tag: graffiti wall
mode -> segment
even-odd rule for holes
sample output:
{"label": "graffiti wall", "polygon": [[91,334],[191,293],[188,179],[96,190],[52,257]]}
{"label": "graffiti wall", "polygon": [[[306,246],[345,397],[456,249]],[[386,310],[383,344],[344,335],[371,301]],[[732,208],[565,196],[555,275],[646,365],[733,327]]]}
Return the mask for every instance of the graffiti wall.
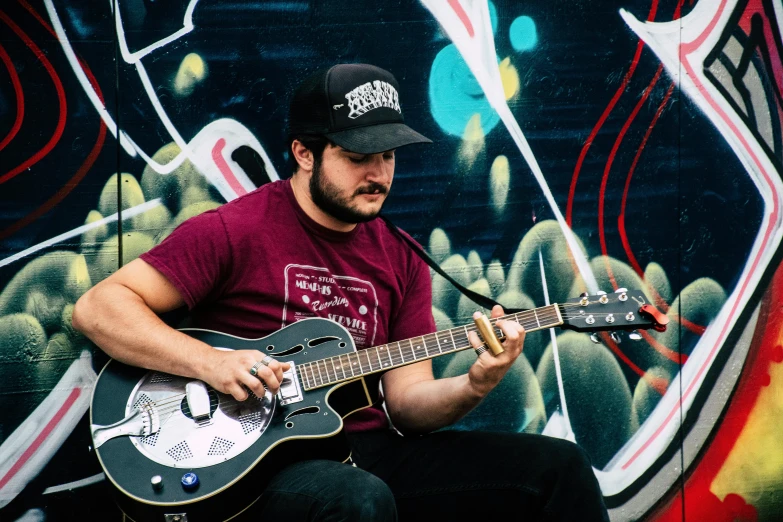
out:
{"label": "graffiti wall", "polygon": [[[445,271],[465,286],[513,309],[563,302],[582,293],[636,288],[671,320],[667,330],[595,334],[546,329],[528,334],[523,356],[497,390],[453,428],[541,433],[572,440],[588,451],[614,521],[775,521],[783,518],[783,365],[783,273],[778,269],[783,231],[783,5],[780,0],[606,0],[587,2],[476,0],[392,0],[359,6],[350,0],[237,1],[196,0],[7,0],[0,5],[0,516],[6,520],[120,519],[88,434],[90,392],[107,357],[71,327],[73,304],[86,290],[164,239],[182,221],[291,173],[284,132],[291,89],[307,74],[338,62],[368,62],[388,69],[399,79],[406,122],[435,141],[431,146],[398,151],[394,188],[383,212],[422,244]],[[433,271],[433,313],[440,330],[468,323],[476,305]],[[469,350],[433,361],[437,377],[463,373],[475,357]]]}

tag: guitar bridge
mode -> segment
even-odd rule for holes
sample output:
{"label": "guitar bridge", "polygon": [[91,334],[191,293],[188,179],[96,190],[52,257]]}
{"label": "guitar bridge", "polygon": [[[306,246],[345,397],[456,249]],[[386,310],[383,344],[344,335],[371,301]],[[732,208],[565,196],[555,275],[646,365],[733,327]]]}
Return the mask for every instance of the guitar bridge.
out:
{"label": "guitar bridge", "polygon": [[293,362],[289,362],[290,366],[290,370],[283,372],[283,380],[279,392],[277,394],[281,405],[285,405],[302,401],[303,397],[302,391],[295,370],[295,365]]}

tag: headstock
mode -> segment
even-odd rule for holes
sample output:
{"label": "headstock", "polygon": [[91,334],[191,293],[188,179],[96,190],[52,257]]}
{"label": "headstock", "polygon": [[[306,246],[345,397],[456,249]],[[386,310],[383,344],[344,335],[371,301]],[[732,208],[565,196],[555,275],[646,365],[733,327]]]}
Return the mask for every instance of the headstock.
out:
{"label": "headstock", "polygon": [[562,328],[570,329],[581,332],[593,332],[613,330],[625,330],[654,329],[661,332],[666,330],[669,318],[647,302],[647,298],[641,290],[628,290],[621,288],[611,294],[601,293],[591,296],[584,294],[578,298],[570,299],[560,305],[563,322]]}

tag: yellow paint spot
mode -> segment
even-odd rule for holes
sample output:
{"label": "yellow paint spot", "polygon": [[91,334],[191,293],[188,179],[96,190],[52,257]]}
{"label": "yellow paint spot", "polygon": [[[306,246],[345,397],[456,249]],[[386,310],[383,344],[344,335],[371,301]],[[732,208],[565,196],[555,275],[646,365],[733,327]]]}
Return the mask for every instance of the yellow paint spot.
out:
{"label": "yellow paint spot", "polygon": [[771,362],[769,370],[771,380],[770,385],[762,389],[742,431],[726,461],[711,485],[710,490],[722,500],[730,493],[738,494],[749,504],[767,503],[769,495],[780,490],[783,480],[783,447],[780,443],[780,436],[783,431],[783,364]]}
{"label": "yellow paint spot", "polygon": [[80,295],[92,286],[92,284],[85,256],[81,255],[77,255],[74,259],[69,268],[69,272],[67,278],[67,284],[70,290],[76,290],[78,296]]}
{"label": "yellow paint spot", "polygon": [[510,178],[510,168],[508,158],[503,155],[499,155],[494,160],[490,169],[490,179],[491,195],[494,209],[499,215],[503,210],[508,197]]}
{"label": "yellow paint spot", "polygon": [[510,57],[506,57],[499,65],[499,70],[506,100],[511,99],[519,90],[520,85],[518,71],[510,62]]}
{"label": "yellow paint spot", "polygon": [[483,150],[485,143],[485,138],[483,129],[481,125],[481,118],[479,113],[475,113],[470,119],[467,124],[463,133],[463,140],[458,153],[459,158],[461,163],[468,168],[472,166],[479,154]]}
{"label": "yellow paint spot", "polygon": [[196,84],[206,78],[208,72],[206,64],[198,54],[194,53],[189,53],[183,60],[179,68],[174,81],[174,89],[175,93],[181,96],[187,96],[192,92]]}

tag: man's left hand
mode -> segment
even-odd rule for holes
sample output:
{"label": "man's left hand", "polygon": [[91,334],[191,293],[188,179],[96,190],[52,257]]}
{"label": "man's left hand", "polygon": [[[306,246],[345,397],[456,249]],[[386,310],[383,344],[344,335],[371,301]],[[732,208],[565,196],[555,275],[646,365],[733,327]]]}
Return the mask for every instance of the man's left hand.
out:
{"label": "man's left hand", "polygon": [[[506,335],[502,345],[504,352],[496,356],[489,350],[485,351],[479,355],[476,361],[471,367],[468,374],[470,386],[483,398],[500,382],[522,351],[525,335],[525,330],[520,324],[514,321],[500,320],[494,325]],[[472,331],[467,335],[474,349],[483,345],[476,332]],[[494,319],[505,315],[502,306],[497,305],[492,308],[490,317]],[[475,312],[474,318],[478,316],[481,312]]]}

